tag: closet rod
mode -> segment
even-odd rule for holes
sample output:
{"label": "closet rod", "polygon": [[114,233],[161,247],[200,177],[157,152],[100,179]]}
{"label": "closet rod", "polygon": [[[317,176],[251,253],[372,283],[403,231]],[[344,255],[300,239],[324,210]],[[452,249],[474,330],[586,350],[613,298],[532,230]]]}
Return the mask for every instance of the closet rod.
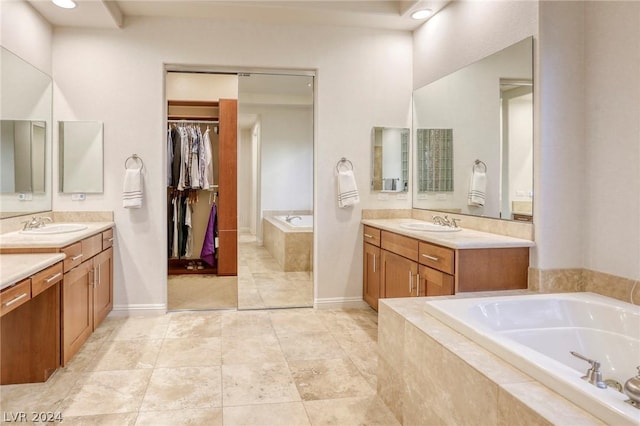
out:
{"label": "closet rod", "polygon": [[219,124],[219,120],[198,120],[178,119],[170,119],[169,118],[168,123],[174,123],[195,124]]}

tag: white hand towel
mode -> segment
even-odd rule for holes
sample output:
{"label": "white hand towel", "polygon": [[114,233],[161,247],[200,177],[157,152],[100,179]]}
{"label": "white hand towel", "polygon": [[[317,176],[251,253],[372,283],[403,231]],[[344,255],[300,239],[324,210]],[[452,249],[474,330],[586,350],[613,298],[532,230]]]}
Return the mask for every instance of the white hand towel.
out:
{"label": "white hand towel", "polygon": [[474,170],[472,173],[469,186],[468,201],[468,206],[484,206],[485,202],[486,192],[486,185],[487,177],[485,172]]}
{"label": "white hand towel", "polygon": [[123,208],[142,208],[143,191],[142,168],[138,168],[136,169],[126,169],[123,188]]}
{"label": "white hand towel", "polygon": [[352,170],[338,171],[338,207],[343,208],[359,203],[359,197],[354,174]]}

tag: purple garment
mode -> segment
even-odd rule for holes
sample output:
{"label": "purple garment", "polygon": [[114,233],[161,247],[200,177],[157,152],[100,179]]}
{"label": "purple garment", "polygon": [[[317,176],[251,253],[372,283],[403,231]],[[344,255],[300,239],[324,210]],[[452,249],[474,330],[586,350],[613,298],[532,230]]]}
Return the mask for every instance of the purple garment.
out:
{"label": "purple garment", "polygon": [[215,251],[216,253],[215,243],[215,239],[217,232],[217,208],[215,202],[212,206],[201,252],[200,257],[203,261],[212,267],[216,266]]}

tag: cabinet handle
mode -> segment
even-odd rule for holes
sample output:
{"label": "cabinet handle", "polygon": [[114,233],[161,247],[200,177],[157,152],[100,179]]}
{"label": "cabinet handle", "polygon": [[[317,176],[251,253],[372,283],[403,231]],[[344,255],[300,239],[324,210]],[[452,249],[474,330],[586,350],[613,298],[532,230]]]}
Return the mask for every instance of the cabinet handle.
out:
{"label": "cabinet handle", "polygon": [[109,242],[113,242],[114,241],[114,237],[112,237],[106,240]]}
{"label": "cabinet handle", "polygon": [[439,261],[439,258],[434,256],[431,256],[426,254],[422,254],[422,256],[430,260],[437,262]]}
{"label": "cabinet handle", "polygon": [[420,294],[420,276],[418,273],[416,276],[416,285],[417,295],[419,298]]}
{"label": "cabinet handle", "polygon": [[71,258],[72,261],[75,261],[83,257],[83,254],[78,254],[80,255],[77,255]]}
{"label": "cabinet handle", "polygon": [[23,293],[19,295],[8,301],[3,304],[4,306],[8,307],[22,299],[28,296],[28,293]]}
{"label": "cabinet handle", "polygon": [[373,272],[376,273],[376,254],[373,254]]}
{"label": "cabinet handle", "polygon": [[409,294],[411,294],[413,290],[413,280],[412,271],[409,271]]}
{"label": "cabinet handle", "polygon": [[52,281],[56,279],[62,275],[60,272],[55,274],[49,278],[44,280],[46,283],[50,283]]}
{"label": "cabinet handle", "polygon": [[365,232],[364,237],[372,239],[375,237],[371,236],[373,235],[367,234]]}
{"label": "cabinet handle", "polygon": [[95,267],[89,270],[90,275],[91,273],[90,281],[90,285],[92,285],[95,289]]}
{"label": "cabinet handle", "polygon": [[98,286],[101,286],[101,265],[98,265],[97,268],[98,274],[97,276]]}

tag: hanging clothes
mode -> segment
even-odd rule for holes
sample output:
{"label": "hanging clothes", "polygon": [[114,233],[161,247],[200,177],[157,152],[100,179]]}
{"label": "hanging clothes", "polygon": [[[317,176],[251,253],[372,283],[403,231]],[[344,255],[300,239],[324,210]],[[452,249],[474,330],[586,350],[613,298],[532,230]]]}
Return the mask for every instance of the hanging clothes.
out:
{"label": "hanging clothes", "polygon": [[213,203],[210,213],[202,249],[200,255],[201,259],[210,266],[214,267],[217,263],[217,256],[215,242],[218,233],[217,228],[217,208],[216,203]]}

